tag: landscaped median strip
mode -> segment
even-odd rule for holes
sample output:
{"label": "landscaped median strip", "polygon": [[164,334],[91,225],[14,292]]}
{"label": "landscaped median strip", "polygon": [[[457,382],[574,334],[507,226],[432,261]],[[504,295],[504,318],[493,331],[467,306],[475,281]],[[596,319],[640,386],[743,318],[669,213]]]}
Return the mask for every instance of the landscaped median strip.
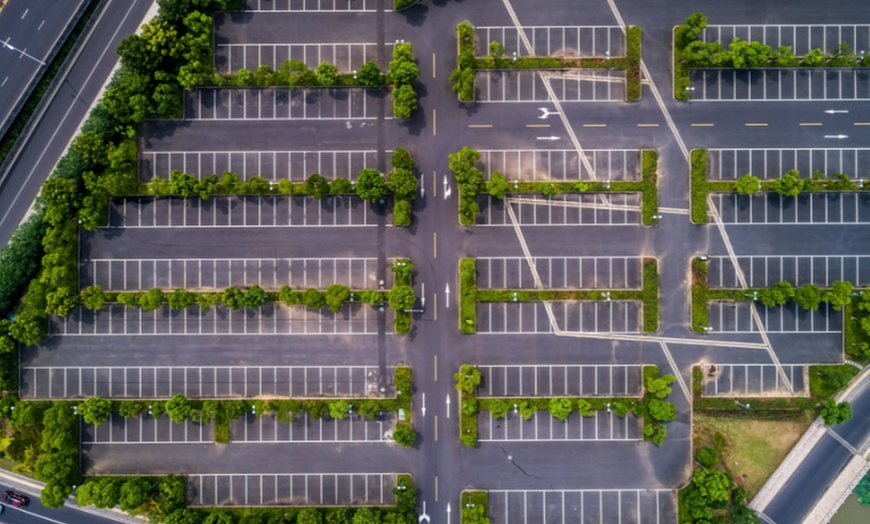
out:
{"label": "landscaped median strip", "polygon": [[656,258],[643,258],[643,282],[641,290],[612,289],[577,290],[531,289],[493,289],[481,290],[476,288],[476,259],[466,258],[460,260],[460,330],[464,333],[471,334],[476,332],[476,304],[490,302],[574,301],[609,301],[613,300],[632,301],[641,301],[643,305],[643,332],[654,332],[658,331],[659,315],[658,308],[660,283]]}
{"label": "landscaped median strip", "polygon": [[489,42],[490,55],[485,57],[474,57],[475,40],[474,28],[469,21],[464,21],[457,26],[458,46],[457,67],[451,75],[450,80],[453,84],[453,91],[457,93],[461,101],[470,102],[474,101],[474,90],[475,72],[479,70],[495,69],[500,70],[558,70],[581,69],[593,70],[598,69],[623,69],[626,73],[626,100],[631,101],[640,100],[642,91],[641,86],[641,52],[642,30],[635,26],[626,26],[626,57],[538,57],[504,56],[504,45],[496,41]]}
{"label": "landscaped median strip", "polygon": [[461,518],[461,524],[489,524],[488,511],[488,492],[476,490],[465,490],[460,494]]}
{"label": "landscaped median strip", "polygon": [[479,411],[489,411],[494,418],[505,418],[512,409],[527,421],[539,411],[547,411],[560,421],[565,421],[576,410],[584,417],[594,416],[599,411],[610,411],[622,418],[630,411],[637,417],[642,417],[644,440],[649,440],[661,446],[667,434],[665,423],[676,419],[675,406],[664,400],[672,391],[669,385],[677,379],[671,374],[660,376],[657,366],[643,366],[644,395],[640,398],[622,397],[533,397],[529,398],[513,397],[478,399],[477,388],[481,381],[481,373],[475,366],[463,364],[454,376],[456,388],[460,393],[460,440],[466,446],[475,448],[478,438],[477,420]]}

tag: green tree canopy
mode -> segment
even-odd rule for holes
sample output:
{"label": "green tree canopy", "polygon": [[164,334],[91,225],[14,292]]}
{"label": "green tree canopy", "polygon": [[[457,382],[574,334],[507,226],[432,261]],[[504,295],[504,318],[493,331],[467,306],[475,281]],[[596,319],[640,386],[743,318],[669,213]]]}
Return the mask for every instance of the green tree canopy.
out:
{"label": "green tree canopy", "polygon": [[194,409],[189,400],[184,395],[179,393],[173,396],[170,400],[166,402],[166,412],[170,419],[175,423],[181,423],[188,419],[192,416]]}
{"label": "green tree canopy", "polygon": [[356,194],[362,198],[371,202],[377,202],[389,193],[389,188],[383,175],[375,169],[367,168],[361,170],[356,183]]}
{"label": "green tree canopy", "polygon": [[78,406],[78,411],[86,423],[91,424],[98,425],[106,421],[110,416],[112,408],[112,401],[101,397],[91,397]]}

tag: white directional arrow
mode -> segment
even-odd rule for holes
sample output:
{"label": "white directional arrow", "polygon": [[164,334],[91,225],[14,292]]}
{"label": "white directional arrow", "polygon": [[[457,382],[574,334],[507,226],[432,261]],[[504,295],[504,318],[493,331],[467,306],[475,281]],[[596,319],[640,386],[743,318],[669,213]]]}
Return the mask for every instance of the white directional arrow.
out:
{"label": "white directional arrow", "polygon": [[421,297],[421,303],[424,308],[425,308],[425,303],[426,299],[425,294],[425,283],[422,283],[421,286],[422,286]]}
{"label": "white directional arrow", "polygon": [[450,403],[451,405],[450,395],[448,394],[446,399],[447,411],[447,417],[449,420],[450,416]]}
{"label": "white directional arrow", "polygon": [[449,282],[446,286],[445,290],[446,298],[446,308],[450,309],[449,308],[449,297],[450,291]]}
{"label": "white directional arrow", "polygon": [[560,113],[558,112],[552,112],[547,109],[542,107],[538,109],[542,112],[542,115],[537,118],[542,119],[546,119],[548,116],[553,115],[557,115]]}
{"label": "white directional arrow", "polygon": [[445,175],[443,180],[444,190],[444,199],[445,199],[449,198],[452,192],[452,188],[448,185],[447,175]]}
{"label": "white directional arrow", "polygon": [[841,135],[825,135],[824,138],[843,139],[848,138],[848,135],[844,135],[840,134]]}
{"label": "white directional arrow", "polygon": [[421,198],[425,198],[425,174],[421,174],[421,185],[420,190],[421,194]]}
{"label": "white directional arrow", "polygon": [[422,393],[422,405],[421,410],[423,417],[425,417],[426,411],[426,403],[425,401],[426,397],[425,393]]}
{"label": "white directional arrow", "polygon": [[449,502],[448,501],[447,508],[447,524],[450,524],[451,518],[451,507]]}
{"label": "white directional arrow", "polygon": [[418,523],[422,524],[424,521],[428,523],[430,522],[430,518],[426,511],[426,501],[424,501],[423,504],[423,512],[418,518]]}
{"label": "white directional arrow", "polygon": [[546,137],[537,137],[538,140],[544,140],[553,141],[558,140],[562,137],[553,136],[550,136]]}
{"label": "white directional arrow", "polygon": [[828,109],[830,110],[826,110],[825,113],[829,114],[848,113],[850,112],[847,110],[840,110]]}

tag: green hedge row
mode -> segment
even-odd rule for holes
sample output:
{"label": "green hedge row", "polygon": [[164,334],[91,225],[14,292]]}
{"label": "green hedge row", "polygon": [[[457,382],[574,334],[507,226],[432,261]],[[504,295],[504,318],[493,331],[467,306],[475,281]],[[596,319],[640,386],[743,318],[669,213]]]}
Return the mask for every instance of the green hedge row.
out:
{"label": "green hedge row", "polygon": [[657,260],[652,258],[645,258],[643,262],[643,286],[641,294],[641,299],[643,303],[644,318],[643,325],[644,332],[652,333],[658,331],[659,321],[659,302],[660,280],[657,265]]}
{"label": "green hedge row", "polygon": [[490,524],[490,520],[488,516],[488,492],[484,491],[470,490],[465,490],[460,494],[461,520],[461,524]]}
{"label": "green hedge row", "polygon": [[707,276],[708,268],[708,261],[697,257],[692,259],[691,265],[692,281],[692,325],[694,330],[698,332],[705,332],[704,327],[709,326],[708,311],[708,280]]}
{"label": "green hedge row", "polygon": [[705,224],[708,222],[707,209],[707,199],[708,185],[707,174],[708,170],[707,163],[707,149],[694,149],[691,152],[691,217],[693,223],[698,224]]}
{"label": "green hedge row", "polygon": [[654,150],[642,150],[641,154],[642,168],[642,220],[645,225],[652,225],[658,223],[658,192],[657,188],[658,176],[658,153]]}
{"label": "green hedge row", "polygon": [[478,300],[478,291],[476,287],[476,259],[472,258],[465,258],[460,260],[459,271],[460,275],[460,332],[468,334],[472,334],[476,332],[476,304]]}

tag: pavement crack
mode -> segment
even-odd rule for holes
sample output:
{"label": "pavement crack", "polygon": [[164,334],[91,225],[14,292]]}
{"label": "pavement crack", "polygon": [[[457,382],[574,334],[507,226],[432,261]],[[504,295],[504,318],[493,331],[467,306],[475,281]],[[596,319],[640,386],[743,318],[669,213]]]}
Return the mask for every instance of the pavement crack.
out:
{"label": "pavement crack", "polygon": [[500,448],[504,454],[515,468],[517,468],[524,476],[538,480],[543,483],[552,490],[556,489],[554,485],[541,477],[537,475],[530,474],[522,467],[514,461],[512,455],[508,454],[507,450],[503,447]]}

